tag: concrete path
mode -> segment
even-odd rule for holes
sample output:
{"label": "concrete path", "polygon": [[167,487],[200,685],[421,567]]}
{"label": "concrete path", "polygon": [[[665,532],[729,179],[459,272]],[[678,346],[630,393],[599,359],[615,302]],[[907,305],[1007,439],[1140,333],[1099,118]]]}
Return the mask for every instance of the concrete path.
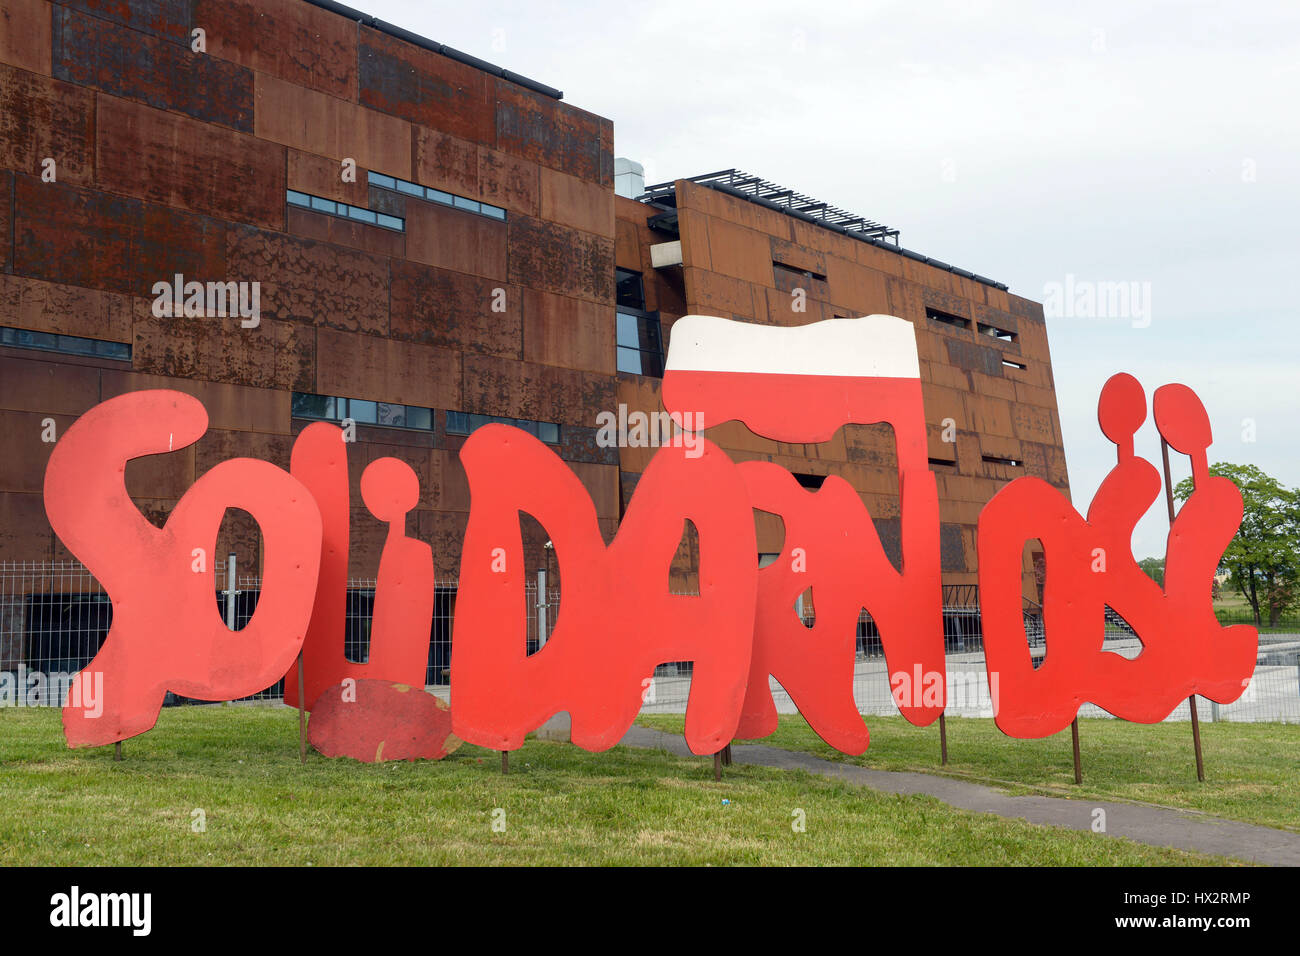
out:
{"label": "concrete path", "polygon": [[[733,763],[803,771],[864,786],[887,794],[928,794],[955,808],[1026,820],[1033,823],[1091,832],[1095,808],[1105,809],[1106,836],[1129,838],[1137,842],[1223,856],[1268,865],[1300,866],[1300,833],[1220,819],[1195,812],[1159,808],[1137,804],[1037,796],[1012,796],[984,785],[927,774],[874,770],[759,744],[732,746]],[[680,756],[692,756],[682,737],[635,725],[620,742],[625,746],[665,750]]]}

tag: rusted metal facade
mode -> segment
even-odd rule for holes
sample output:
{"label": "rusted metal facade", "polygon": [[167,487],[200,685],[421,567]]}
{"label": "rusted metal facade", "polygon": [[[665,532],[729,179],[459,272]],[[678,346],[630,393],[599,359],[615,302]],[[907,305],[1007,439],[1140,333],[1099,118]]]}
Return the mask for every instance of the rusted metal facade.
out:
{"label": "rusted metal facade", "polygon": [[[979,508],[1005,480],[1034,473],[1065,489],[1067,481],[1041,305],[689,182],[678,184],[683,264],[655,271],[648,250],[665,239],[646,225],[656,209],[614,194],[613,124],[503,74],[436,52],[303,0],[0,0],[0,326],[12,331],[0,355],[0,560],[56,561],[69,557],[45,520],[40,491],[51,438],[97,402],[133,389],[176,388],[200,397],[210,413],[210,430],[195,446],[128,466],[127,486],[144,512],[160,522],[191,483],[222,459],[247,454],[287,467],[293,438],[309,421],[295,416],[295,393],[404,407],[417,428],[359,422],[352,450],[352,576],[374,575],[386,528],[364,510],[357,483],[367,462],[386,455],[409,462],[422,483],[411,530],[433,546],[440,581],[455,580],[470,496],[457,456],[469,415],[506,417],[558,428],[554,447],[584,481],[608,540],[652,449],[600,447],[596,415],[618,407],[658,409],[658,380],[616,371],[615,266],[643,274],[647,310],[659,311],[666,338],[675,317],[697,311],[774,324],[886,311],[915,322],[942,504],[945,582],[974,582],[974,527]],[[843,473],[863,495],[887,542],[898,510],[889,436],[871,428],[849,428],[825,446],[777,446],[731,425],[716,438],[739,458],[769,458],[803,474]],[[260,284],[260,318],[248,329],[235,317],[157,315],[156,283],[184,280]],[[218,549],[239,552],[241,570],[257,571],[258,532],[247,515],[229,513]],[[794,313],[774,261],[825,277],[809,286],[806,312]],[[971,320],[967,331],[926,320],[927,306]],[[692,544],[686,540],[672,577],[689,587]],[[545,529],[528,523],[526,548],[541,561]],[[976,322],[1014,332],[1014,343],[980,336]],[[762,525],[761,549],[772,549],[778,529]],[[955,421],[955,444],[940,438],[944,418]]]}

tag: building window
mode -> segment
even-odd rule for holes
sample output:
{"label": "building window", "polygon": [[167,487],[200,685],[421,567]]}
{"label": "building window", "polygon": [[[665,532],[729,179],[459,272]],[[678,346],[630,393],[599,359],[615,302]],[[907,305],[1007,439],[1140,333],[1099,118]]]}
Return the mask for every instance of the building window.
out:
{"label": "building window", "polygon": [[32,331],[0,326],[0,345],[123,361],[130,361],[132,356],[132,346],[128,344],[53,333]]}
{"label": "building window", "polygon": [[992,464],[1010,467],[1022,467],[1024,463],[1020,460],[988,455],[983,455],[982,460],[987,464]]}
{"label": "building window", "polygon": [[617,368],[619,372],[658,377],[663,376],[663,357],[659,314],[620,306],[617,311]]}
{"label": "building window", "polygon": [[799,280],[810,280],[822,282],[826,282],[826,276],[811,270],[803,269],[781,262],[773,261],[774,276],[778,288],[782,288],[781,282],[782,278],[793,281],[797,284]]}
{"label": "building window", "polygon": [[370,185],[390,190],[407,195],[478,214],[502,221],[506,220],[506,209],[474,199],[423,186],[417,183],[371,171],[367,174]]}
{"label": "building window", "polygon": [[821,488],[824,483],[826,476],[806,473],[793,473],[793,476],[801,487],[810,490],[816,490]]}
{"label": "building window", "polygon": [[340,422],[349,419],[358,424],[431,431],[433,427],[433,412],[428,408],[394,403],[294,392],[292,398],[292,417]]}
{"label": "building window", "polygon": [[468,435],[482,426],[492,423],[510,425],[525,431],[542,441],[551,444],[558,444],[560,440],[560,426],[556,423],[468,413],[453,411],[447,411],[446,431],[450,435]]}
{"label": "building window", "polygon": [[1003,359],[1001,364],[1005,367],[1023,371],[1027,369],[1027,364],[1007,359]]}
{"label": "building window", "polygon": [[977,323],[977,330],[979,334],[989,336],[1010,343],[1015,343],[1018,337],[1016,333],[995,326],[982,323]]}
{"label": "building window", "polygon": [[644,286],[641,274],[633,271],[620,268],[616,268],[616,305],[622,306],[641,311],[645,310]]}
{"label": "building window", "polygon": [[289,204],[312,211],[373,225],[400,232],[405,230],[405,222],[401,218],[309,194],[287,190],[287,200]]}
{"label": "building window", "polygon": [[971,329],[971,323],[969,319],[950,314],[937,309],[927,307],[926,312],[927,317],[930,321],[966,330]]}

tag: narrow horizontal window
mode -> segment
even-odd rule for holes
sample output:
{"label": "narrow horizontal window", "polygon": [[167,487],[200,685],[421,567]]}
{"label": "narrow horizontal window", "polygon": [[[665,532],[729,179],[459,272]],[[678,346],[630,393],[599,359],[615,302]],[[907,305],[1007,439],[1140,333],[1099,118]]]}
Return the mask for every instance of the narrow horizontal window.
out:
{"label": "narrow horizontal window", "polygon": [[927,461],[931,467],[938,467],[951,468],[955,469],[956,465],[955,459],[950,459],[930,457]]}
{"label": "narrow horizontal window", "polygon": [[499,416],[492,416],[454,411],[447,411],[446,430],[448,434],[459,435],[468,435],[482,426],[495,423],[509,425],[523,430],[549,444],[558,444],[560,440],[560,426],[556,423]]}
{"label": "narrow horizontal window", "polygon": [[506,209],[469,197],[457,195],[441,190],[423,186],[418,183],[370,171],[368,181],[370,185],[395,191],[402,194],[448,206],[502,221],[506,220]]}
{"label": "narrow horizontal window", "polygon": [[967,330],[971,329],[971,323],[969,319],[958,316],[932,308],[926,308],[926,314],[928,319],[933,322]]}
{"label": "narrow horizontal window", "polygon": [[821,488],[824,483],[826,476],[804,473],[793,473],[793,476],[801,487],[808,489],[813,490]]}
{"label": "narrow horizontal window", "polygon": [[405,230],[405,221],[401,218],[383,214],[361,207],[287,189],[286,196],[287,202],[291,205],[333,216],[372,225],[376,225],[401,232]]}
{"label": "narrow horizontal window", "polygon": [[1002,366],[1012,368],[1024,371],[1027,367],[1027,365],[1023,363],[1007,359],[1003,359]]}
{"label": "narrow horizontal window", "polygon": [[53,333],[32,331],[0,326],[0,345],[123,361],[131,361],[132,347],[128,344]]}
{"label": "narrow horizontal window", "polygon": [[1018,337],[1016,333],[991,325],[981,323],[977,323],[977,331],[982,335],[986,335],[1007,342],[1012,343],[1016,342]]}
{"label": "narrow horizontal window", "polygon": [[294,392],[291,401],[291,416],[297,418],[340,422],[350,419],[353,423],[429,431],[433,429],[433,414],[431,409],[403,404],[333,396]]}
{"label": "narrow horizontal window", "polygon": [[994,456],[985,455],[981,457],[985,463],[994,464],[1012,467],[1021,467],[1024,463],[1019,460]]}
{"label": "narrow horizontal window", "polygon": [[773,261],[774,273],[778,278],[783,275],[788,278],[813,280],[822,282],[826,281],[826,275],[807,269],[803,269],[784,263]]}

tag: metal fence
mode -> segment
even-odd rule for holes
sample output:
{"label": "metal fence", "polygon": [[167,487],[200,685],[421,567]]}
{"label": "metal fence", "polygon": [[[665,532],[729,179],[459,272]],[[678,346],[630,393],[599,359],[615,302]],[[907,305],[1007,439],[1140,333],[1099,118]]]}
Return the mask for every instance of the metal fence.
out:
{"label": "metal fence", "polygon": [[[0,706],[59,706],[73,676],[90,662],[109,631],[113,609],[107,594],[86,568],[75,562],[0,562]],[[991,681],[986,669],[977,590],[972,586],[945,587],[943,606],[948,714],[991,717],[998,693],[996,677]],[[1259,722],[1300,722],[1300,633],[1261,635],[1256,671],[1243,697],[1228,706],[1201,701],[1201,719]],[[853,678],[854,699],[861,714],[883,715],[897,713],[879,634],[869,613],[859,614]],[[426,683],[444,695],[449,681],[456,587],[438,586],[431,628]],[[350,580],[346,599],[345,657],[356,662],[367,661],[375,596],[375,580]],[[682,713],[685,709],[693,670],[692,662],[671,662],[658,665],[644,698],[644,712]],[[261,583],[256,576],[235,575],[233,595],[227,587],[227,569],[219,566],[214,575],[214,611],[240,628],[254,615]],[[547,588],[545,601],[538,601],[538,586],[530,581],[526,587],[527,627],[525,637],[527,653],[534,653],[552,633],[562,603],[558,589]],[[1141,651],[1141,643],[1120,617],[1108,612],[1104,649],[1131,659]],[[1047,648],[1040,609],[1027,602],[1024,613],[1026,641],[1039,659]],[[797,712],[789,696],[774,678],[770,681],[777,709],[784,714]],[[794,609],[810,628],[817,619],[811,595],[804,596]],[[281,698],[283,686],[278,682],[244,700]],[[1091,704],[1080,710],[1081,716],[1110,716]],[[1185,702],[1167,719],[1189,719]],[[185,699],[172,696],[168,703],[184,703]]]}

